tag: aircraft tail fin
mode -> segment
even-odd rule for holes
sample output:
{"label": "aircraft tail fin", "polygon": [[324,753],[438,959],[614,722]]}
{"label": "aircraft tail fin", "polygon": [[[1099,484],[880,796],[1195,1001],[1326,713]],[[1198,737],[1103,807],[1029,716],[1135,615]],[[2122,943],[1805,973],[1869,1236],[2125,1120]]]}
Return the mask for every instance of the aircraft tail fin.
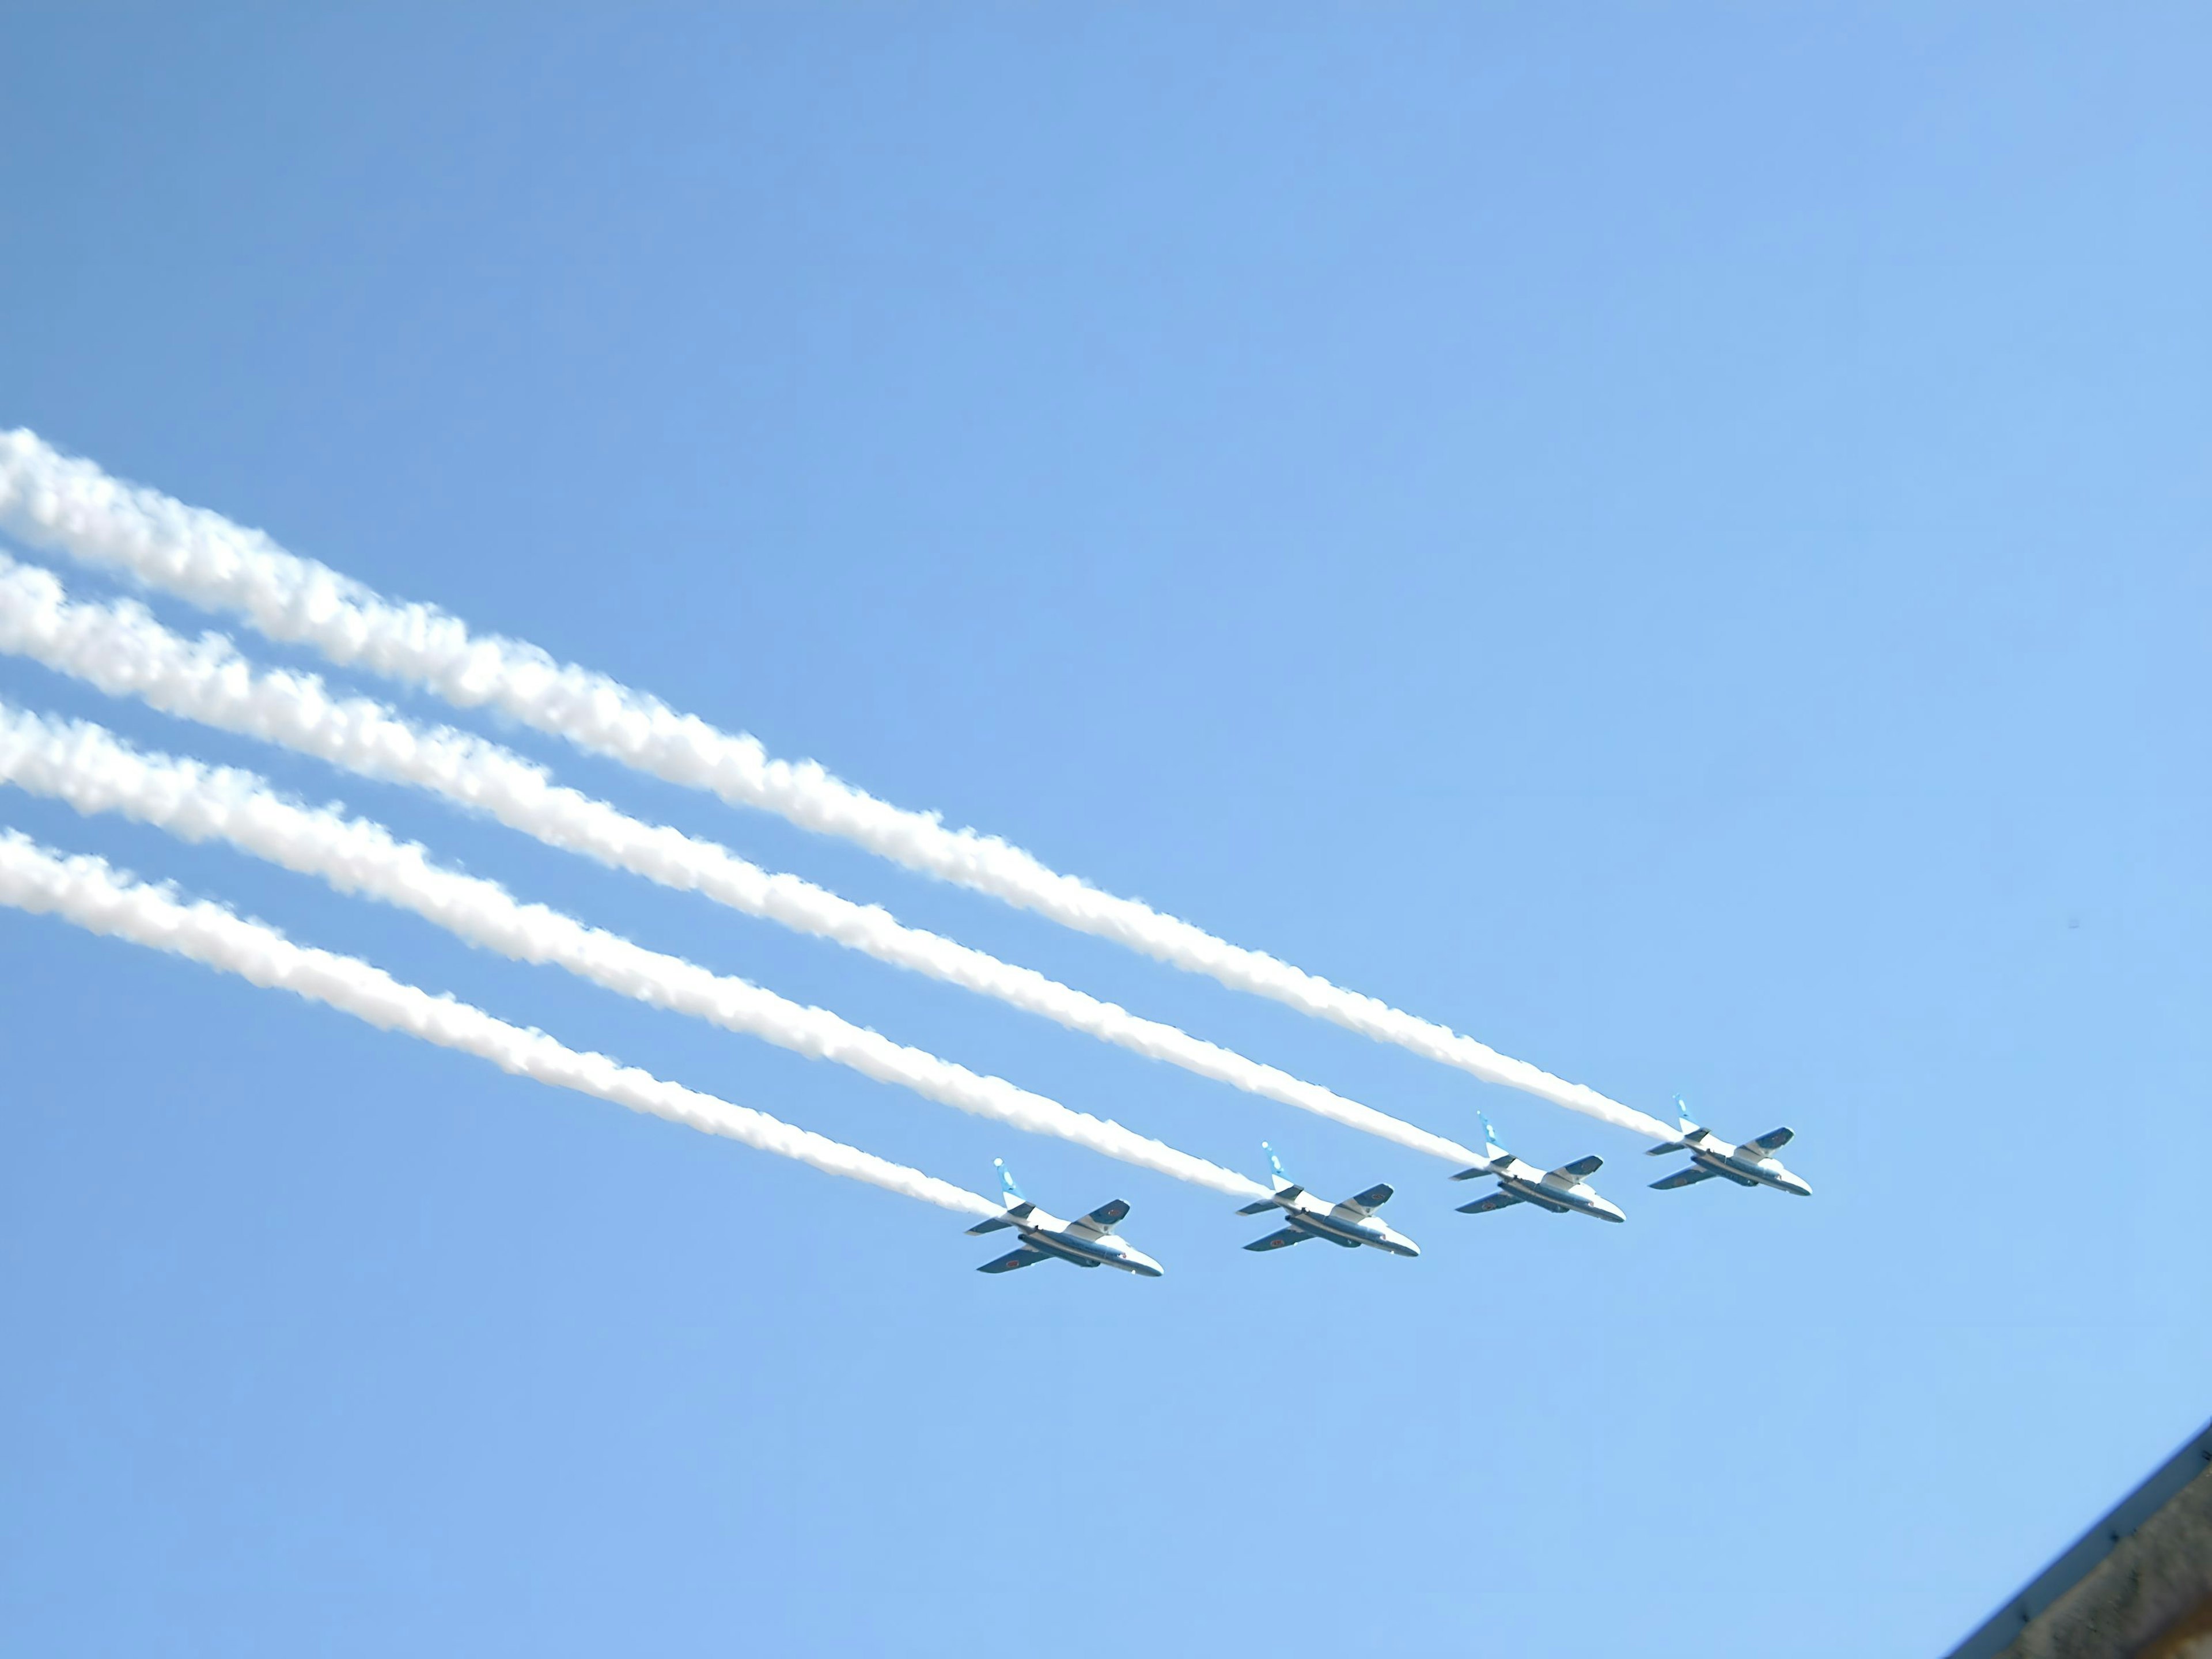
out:
{"label": "aircraft tail fin", "polygon": [[1486,1114],[1478,1111],[1477,1115],[1484,1130],[1486,1145],[1485,1154],[1486,1158],[1493,1161],[1510,1156],[1498,1143],[1494,1127]]}
{"label": "aircraft tail fin", "polygon": [[1690,1117],[1686,1103],[1679,1094],[1674,1099],[1680,1132],[1678,1137],[1646,1149],[1647,1156],[1660,1156],[1692,1148],[1705,1132]]}
{"label": "aircraft tail fin", "polygon": [[987,1219],[967,1230],[970,1234],[985,1234],[1004,1229],[1026,1218],[1036,1206],[1025,1198],[1003,1159],[994,1159],[994,1166],[999,1171],[1006,1208],[1004,1215]]}

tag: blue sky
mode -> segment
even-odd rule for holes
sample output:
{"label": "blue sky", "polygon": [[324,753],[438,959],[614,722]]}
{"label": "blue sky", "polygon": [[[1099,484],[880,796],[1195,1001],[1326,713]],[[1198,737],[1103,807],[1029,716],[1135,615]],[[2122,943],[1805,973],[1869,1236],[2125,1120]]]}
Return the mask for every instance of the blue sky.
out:
{"label": "blue sky", "polygon": [[479,952],[244,859],[9,794],[0,820],[213,896],[437,989],[977,1187],[999,1154],[1063,1213],[1121,1194],[1164,1281],[1042,1270],[986,1279],[956,1218],[574,1097],[56,922],[4,915],[1,1610],[25,1651],[969,1652],[1001,1642],[1178,1653],[1286,1640],[1436,1652],[1940,1653],[2206,1418],[2207,735],[2212,252],[2204,17],[2187,8],[761,8],[747,9],[37,9],[12,19],[0,274],[0,416],[367,579],[625,678],[689,709],[1650,1109],[1680,1089],[1724,1133],[1792,1124],[1814,1201],[1729,1190],[1650,1194],[1635,1139],[711,801],[507,731],[572,781],[1463,1138],[1479,1105],[1540,1162],[1600,1151],[1631,1224],[1453,1213],[1442,1167],[373,786],[0,662],[0,694],[339,798],[520,891],[1249,1170],[1265,1136],[1321,1191],[1390,1180],[1419,1262],[1311,1249],[1255,1258],[1230,1203]]}

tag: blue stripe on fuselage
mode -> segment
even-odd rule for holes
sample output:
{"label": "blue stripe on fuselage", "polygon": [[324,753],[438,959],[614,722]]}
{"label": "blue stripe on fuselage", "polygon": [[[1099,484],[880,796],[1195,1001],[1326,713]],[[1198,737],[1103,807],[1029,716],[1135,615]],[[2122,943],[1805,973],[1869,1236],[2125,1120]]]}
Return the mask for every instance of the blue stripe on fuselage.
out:
{"label": "blue stripe on fuselage", "polygon": [[1285,1218],[1291,1225],[1301,1231],[1336,1242],[1380,1246],[1380,1239],[1332,1218],[1290,1212]]}
{"label": "blue stripe on fuselage", "polygon": [[1539,1183],[1507,1181],[1504,1185],[1522,1201],[1534,1203],[1553,1212],[1565,1212],[1571,1210],[1587,1208],[1586,1205],[1552,1191],[1543,1190]]}
{"label": "blue stripe on fuselage", "polygon": [[1386,1232],[1370,1233],[1331,1217],[1291,1213],[1286,1213],[1286,1220],[1293,1229],[1348,1249],[1363,1245],[1401,1255],[1419,1255],[1418,1248],[1392,1239]]}
{"label": "blue stripe on fuselage", "polygon": [[1726,1157],[1701,1151],[1693,1151],[1693,1162],[1718,1173],[1734,1174],[1757,1182],[1781,1188],[1781,1183],[1754,1164],[1732,1157]]}
{"label": "blue stripe on fuselage", "polygon": [[1080,1266],[1119,1265],[1122,1258],[1117,1255],[1102,1250],[1091,1250],[1071,1238],[1025,1231],[1022,1233],[1025,1243]]}

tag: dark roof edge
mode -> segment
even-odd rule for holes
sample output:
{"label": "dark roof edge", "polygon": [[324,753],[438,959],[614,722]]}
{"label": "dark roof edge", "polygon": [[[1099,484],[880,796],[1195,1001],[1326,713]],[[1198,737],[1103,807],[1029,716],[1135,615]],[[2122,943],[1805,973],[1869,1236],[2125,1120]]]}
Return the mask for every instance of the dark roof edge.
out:
{"label": "dark roof edge", "polygon": [[2203,1429],[1945,1657],[1948,1659],[1992,1659],[2015,1641],[2026,1626],[2087,1576],[2090,1571],[2175,1495],[2212,1465],[2212,1423]]}

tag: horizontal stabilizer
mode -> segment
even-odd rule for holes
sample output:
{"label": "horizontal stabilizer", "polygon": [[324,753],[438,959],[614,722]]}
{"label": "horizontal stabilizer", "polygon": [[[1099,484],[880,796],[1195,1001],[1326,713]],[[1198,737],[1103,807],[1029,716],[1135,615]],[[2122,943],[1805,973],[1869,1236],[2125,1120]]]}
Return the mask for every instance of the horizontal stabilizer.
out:
{"label": "horizontal stabilizer", "polygon": [[1650,1184],[1654,1189],[1664,1190],[1681,1188],[1712,1178],[1719,1172],[1694,1164]]}
{"label": "horizontal stabilizer", "polygon": [[1646,1149],[1646,1156],[1661,1156],[1689,1150],[1688,1143],[1681,1139],[1674,1139],[1655,1146]]}
{"label": "horizontal stabilizer", "polygon": [[1603,1166],[1603,1158],[1597,1155],[1589,1155],[1576,1160],[1551,1172],[1554,1176],[1567,1176],[1579,1180],[1596,1172]]}
{"label": "horizontal stabilizer", "polygon": [[1013,1223],[1003,1217],[987,1219],[966,1230],[969,1235],[983,1235],[1012,1227]]}
{"label": "horizontal stabilizer", "polygon": [[1465,1181],[1492,1174],[1495,1170],[1490,1164],[1485,1164],[1462,1170],[1449,1178],[1455,1181]]}
{"label": "horizontal stabilizer", "polygon": [[1772,1130],[1747,1144],[1743,1150],[1753,1152],[1760,1156],[1769,1155],[1788,1144],[1794,1137],[1794,1132],[1786,1127]]}
{"label": "horizontal stabilizer", "polygon": [[1048,1259],[1048,1253],[1025,1246],[978,1267],[978,1272],[997,1274],[1028,1267]]}
{"label": "horizontal stabilizer", "polygon": [[1458,1206],[1459,1212],[1464,1213],[1479,1213],[1492,1212],[1524,1201],[1518,1194],[1501,1191],[1469,1204]]}
{"label": "horizontal stabilizer", "polygon": [[1273,1200],[1261,1200],[1240,1207],[1235,1213],[1244,1216],[1254,1216],[1266,1213],[1279,1207]]}
{"label": "horizontal stabilizer", "polygon": [[1245,1249],[1256,1252],[1273,1251],[1304,1242],[1311,1235],[1295,1228],[1285,1228],[1247,1244]]}

